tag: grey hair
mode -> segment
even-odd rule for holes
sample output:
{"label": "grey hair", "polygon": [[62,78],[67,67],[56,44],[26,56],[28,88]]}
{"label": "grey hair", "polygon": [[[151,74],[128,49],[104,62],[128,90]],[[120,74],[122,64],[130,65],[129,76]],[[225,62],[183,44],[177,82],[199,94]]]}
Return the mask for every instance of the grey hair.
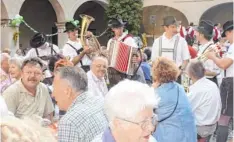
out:
{"label": "grey hair", "polygon": [[205,76],[205,69],[202,62],[194,60],[190,61],[187,67],[187,69],[186,69],[189,75],[197,79],[199,79]]}
{"label": "grey hair", "polygon": [[54,73],[59,74],[59,75],[61,79],[65,79],[71,86],[76,92],[83,92],[87,91],[88,83],[88,81],[87,76],[85,72],[82,68],[76,67],[71,67],[67,66],[65,67],[58,68],[58,70]]}
{"label": "grey hair", "polygon": [[3,61],[10,58],[10,55],[7,53],[1,53],[0,60],[2,64],[2,60]]}
{"label": "grey hair", "polygon": [[102,59],[104,62],[105,60],[108,65],[108,59],[106,57],[102,56],[94,56],[92,59],[92,64],[95,60],[100,59]]}
{"label": "grey hair", "polygon": [[14,64],[18,66],[18,68],[22,69],[21,68],[23,63],[23,58],[17,57],[13,57],[9,59],[9,64]]}

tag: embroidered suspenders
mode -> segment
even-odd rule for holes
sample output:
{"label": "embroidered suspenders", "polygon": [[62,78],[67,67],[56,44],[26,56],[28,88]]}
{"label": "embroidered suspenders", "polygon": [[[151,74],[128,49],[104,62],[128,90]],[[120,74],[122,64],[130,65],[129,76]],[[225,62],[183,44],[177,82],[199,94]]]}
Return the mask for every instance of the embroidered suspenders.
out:
{"label": "embroidered suspenders", "polygon": [[176,39],[174,44],[174,48],[173,49],[169,48],[162,48],[162,35],[159,39],[159,56],[163,55],[162,54],[162,52],[173,52],[173,60],[176,61],[177,53],[177,49],[179,41],[179,36],[176,36]]}

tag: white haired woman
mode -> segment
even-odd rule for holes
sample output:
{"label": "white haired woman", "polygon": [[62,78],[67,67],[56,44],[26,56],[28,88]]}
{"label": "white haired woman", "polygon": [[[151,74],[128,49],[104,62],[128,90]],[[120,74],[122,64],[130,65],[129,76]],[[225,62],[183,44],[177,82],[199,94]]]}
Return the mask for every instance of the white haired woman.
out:
{"label": "white haired woman", "polygon": [[99,135],[92,141],[95,142],[143,142],[156,141],[151,135],[156,125],[156,119],[153,113],[153,108],[157,106],[159,98],[157,99],[152,88],[145,84],[138,82],[134,81],[124,80],[112,88],[105,97],[105,112],[107,117],[109,121],[109,128],[106,129],[103,134]]}
{"label": "white haired woman", "polygon": [[12,79],[16,80],[15,81],[20,79],[21,77],[21,67],[23,62],[23,58],[17,57],[12,57],[14,58],[10,58],[9,61],[9,73]]}

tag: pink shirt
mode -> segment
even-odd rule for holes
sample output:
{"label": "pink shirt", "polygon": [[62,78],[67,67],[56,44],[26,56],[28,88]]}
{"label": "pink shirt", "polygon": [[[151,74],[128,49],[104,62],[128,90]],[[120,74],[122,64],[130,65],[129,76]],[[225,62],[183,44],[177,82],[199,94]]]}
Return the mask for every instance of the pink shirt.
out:
{"label": "pink shirt", "polygon": [[0,85],[0,91],[2,94],[4,90],[5,91],[7,87],[9,87],[12,83],[10,76],[1,69],[0,70],[0,82],[1,80]]}

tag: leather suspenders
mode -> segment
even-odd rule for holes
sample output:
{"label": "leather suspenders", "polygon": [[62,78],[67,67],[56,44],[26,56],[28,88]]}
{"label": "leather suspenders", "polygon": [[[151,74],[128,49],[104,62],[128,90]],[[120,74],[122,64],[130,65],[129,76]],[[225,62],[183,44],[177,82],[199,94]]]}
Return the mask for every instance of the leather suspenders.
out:
{"label": "leather suspenders", "polygon": [[[72,45],[69,43],[65,43],[67,44],[75,50],[78,56],[83,50],[83,48],[82,48],[78,50]],[[82,67],[83,65],[82,60],[80,60],[80,63]]]}
{"label": "leather suspenders", "polygon": [[177,36],[176,35],[176,39],[174,44],[174,48],[173,49],[169,48],[162,48],[162,35],[159,39],[159,56],[162,56],[162,52],[173,52],[173,60],[176,61],[177,53],[177,49],[179,41],[179,38],[181,37]]}

